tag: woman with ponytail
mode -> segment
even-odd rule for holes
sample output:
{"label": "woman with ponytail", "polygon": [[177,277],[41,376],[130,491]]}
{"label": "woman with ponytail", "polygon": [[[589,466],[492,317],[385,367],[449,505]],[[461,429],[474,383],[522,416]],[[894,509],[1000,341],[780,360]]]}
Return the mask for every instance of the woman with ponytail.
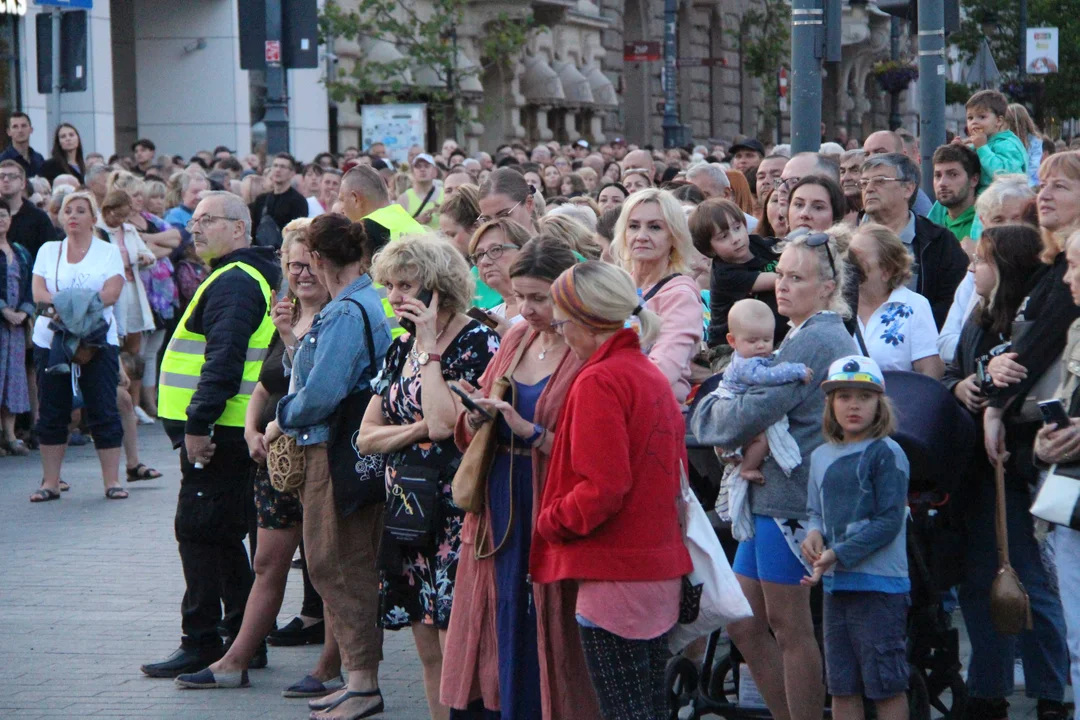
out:
{"label": "woman with ponytail", "polygon": [[682,576],[693,568],[681,534],[676,504],[685,457],[683,416],[662,372],[642,351],[659,333],[661,318],[640,304],[634,281],[626,271],[601,262],[585,262],[563,272],[551,286],[555,328],[582,365],[564,403],[551,452],[548,474],[535,524],[529,569],[535,583],[577,582],[575,612],[586,661],[604,719],[667,717],[664,668],[668,654],[665,636],[678,620]]}

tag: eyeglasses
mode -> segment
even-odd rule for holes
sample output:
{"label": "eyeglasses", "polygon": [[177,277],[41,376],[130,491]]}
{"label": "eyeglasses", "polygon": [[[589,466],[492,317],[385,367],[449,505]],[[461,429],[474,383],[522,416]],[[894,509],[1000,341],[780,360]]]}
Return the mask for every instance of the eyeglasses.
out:
{"label": "eyeglasses", "polygon": [[22,177],[19,173],[12,172],[10,173],[0,173],[0,181],[16,180]]}
{"label": "eyeglasses", "polygon": [[793,177],[785,179],[778,179],[774,180],[774,187],[779,188],[783,186],[788,187],[792,187],[801,181],[802,177]]}
{"label": "eyeglasses", "polygon": [[859,187],[864,190],[873,187],[878,187],[886,183],[893,182],[903,182],[902,178],[892,178],[882,177],[865,178],[859,181]]}
{"label": "eyeglasses", "polygon": [[477,224],[483,224],[494,220],[508,218],[513,212],[523,201],[520,201],[508,209],[501,210],[490,216],[488,215],[480,215],[477,219]]}
{"label": "eyeglasses", "polygon": [[506,250],[515,249],[519,249],[518,245],[510,244],[501,244],[493,247],[486,251],[483,251],[470,256],[468,259],[472,265],[478,265],[486,257],[493,262],[498,261],[502,256]]}
{"label": "eyeglasses", "polygon": [[298,262],[287,262],[287,268],[290,275],[298,277],[306,270],[309,275],[313,275],[310,264]]}
{"label": "eyeglasses", "polygon": [[219,219],[237,222],[238,219],[222,216],[204,215],[197,219],[193,219],[186,224],[185,229],[190,233],[194,232],[197,227],[200,232],[204,232],[207,221],[211,221]]}
{"label": "eyeglasses", "polygon": [[814,233],[806,236],[805,244],[809,247],[816,248],[824,245],[826,249],[829,262],[832,273],[834,279],[838,277],[837,271],[829,243],[830,237],[825,233]]}
{"label": "eyeglasses", "polygon": [[565,319],[561,320],[552,321],[550,324],[551,329],[556,332],[561,332],[562,327],[571,321],[569,319]]}

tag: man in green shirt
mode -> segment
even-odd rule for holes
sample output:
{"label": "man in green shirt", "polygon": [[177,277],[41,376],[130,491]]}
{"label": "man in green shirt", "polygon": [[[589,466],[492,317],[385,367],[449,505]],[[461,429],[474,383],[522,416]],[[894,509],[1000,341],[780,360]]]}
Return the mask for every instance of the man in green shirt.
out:
{"label": "man in green shirt", "polygon": [[981,169],[978,155],[965,145],[943,145],[936,150],[933,156],[934,172],[934,189],[937,199],[928,216],[929,220],[948,229],[965,245],[971,242],[972,226],[976,219],[974,207]]}

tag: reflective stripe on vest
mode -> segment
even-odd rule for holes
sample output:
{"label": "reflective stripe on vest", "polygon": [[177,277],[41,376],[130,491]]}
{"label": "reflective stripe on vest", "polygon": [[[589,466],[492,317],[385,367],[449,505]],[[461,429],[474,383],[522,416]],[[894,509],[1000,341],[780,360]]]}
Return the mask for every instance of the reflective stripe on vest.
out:
{"label": "reflective stripe on vest", "polygon": [[[404,235],[429,233],[430,229],[420,224],[403,208],[397,204],[392,204],[377,210],[361,219],[370,219],[388,230],[390,237],[390,241],[395,241]],[[396,316],[387,298],[387,291],[382,285],[374,284],[374,288],[377,292],[381,300],[386,318],[390,327],[392,338],[396,338],[404,334],[405,330],[400,327]]]}
{"label": "reflective stripe on vest", "polygon": [[163,356],[159,384],[159,415],[164,418],[181,421],[187,420],[187,409],[198,387],[202,368],[205,362],[206,337],[188,330],[187,324],[207,286],[218,279],[222,274],[234,268],[242,270],[258,282],[266,303],[267,311],[255,333],[248,340],[243,373],[237,394],[227,400],[224,411],[214,424],[233,427],[243,427],[248,403],[257,384],[262,365],[275,330],[269,312],[273,302],[272,289],[261,273],[246,263],[234,262],[217,269],[201,284],[192,298]]}

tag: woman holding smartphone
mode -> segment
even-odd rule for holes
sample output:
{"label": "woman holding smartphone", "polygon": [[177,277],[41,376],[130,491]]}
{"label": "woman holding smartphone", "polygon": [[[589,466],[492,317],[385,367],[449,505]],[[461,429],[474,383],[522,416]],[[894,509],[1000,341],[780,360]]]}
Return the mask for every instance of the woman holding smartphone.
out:
{"label": "woman holding smartphone", "polygon": [[[965,577],[960,586],[959,601],[972,646],[967,683],[977,717],[1006,718],[1008,705],[1006,698],[1013,693],[1014,659],[1019,645],[1028,695],[1038,698],[1040,718],[1068,717],[1062,702],[1065,686],[1067,662],[1064,619],[1060,600],[1052,588],[1034,535],[1028,486],[1036,477],[1029,450],[1039,422],[1011,422],[1006,438],[1010,455],[1005,464],[1006,514],[1010,559],[1032,601],[1033,630],[1012,638],[994,631],[990,613],[990,587],[998,569],[995,535],[995,500],[994,470],[983,452],[976,452],[969,478],[955,504],[962,509],[968,534],[965,549]],[[980,300],[963,327],[953,360],[947,368],[942,382],[951,389],[958,401],[977,417],[985,413],[988,402],[986,368],[1012,330],[1013,320],[1025,299],[1049,271],[1039,258],[1042,245],[1038,231],[1028,225],[1007,225],[985,229],[974,259],[974,287]]]}
{"label": "woman holding smartphone", "polygon": [[448,710],[440,704],[439,682],[442,670],[442,648],[453,599],[464,513],[452,503],[451,482],[462,456],[452,437],[461,405],[448,384],[456,380],[476,384],[500,345],[498,335],[464,313],[472,301],[474,286],[465,261],[451,245],[433,236],[412,236],[390,243],[374,258],[373,277],[386,288],[387,298],[406,333],[391,343],[382,371],[372,383],[377,393],[366,411],[357,442],[361,454],[387,454],[387,496],[401,494],[405,477],[432,476],[437,484],[436,514],[440,518],[429,537],[415,545],[405,545],[384,533],[381,556],[381,626],[394,631],[411,626],[423,669],[425,690],[431,718],[447,718]]}

